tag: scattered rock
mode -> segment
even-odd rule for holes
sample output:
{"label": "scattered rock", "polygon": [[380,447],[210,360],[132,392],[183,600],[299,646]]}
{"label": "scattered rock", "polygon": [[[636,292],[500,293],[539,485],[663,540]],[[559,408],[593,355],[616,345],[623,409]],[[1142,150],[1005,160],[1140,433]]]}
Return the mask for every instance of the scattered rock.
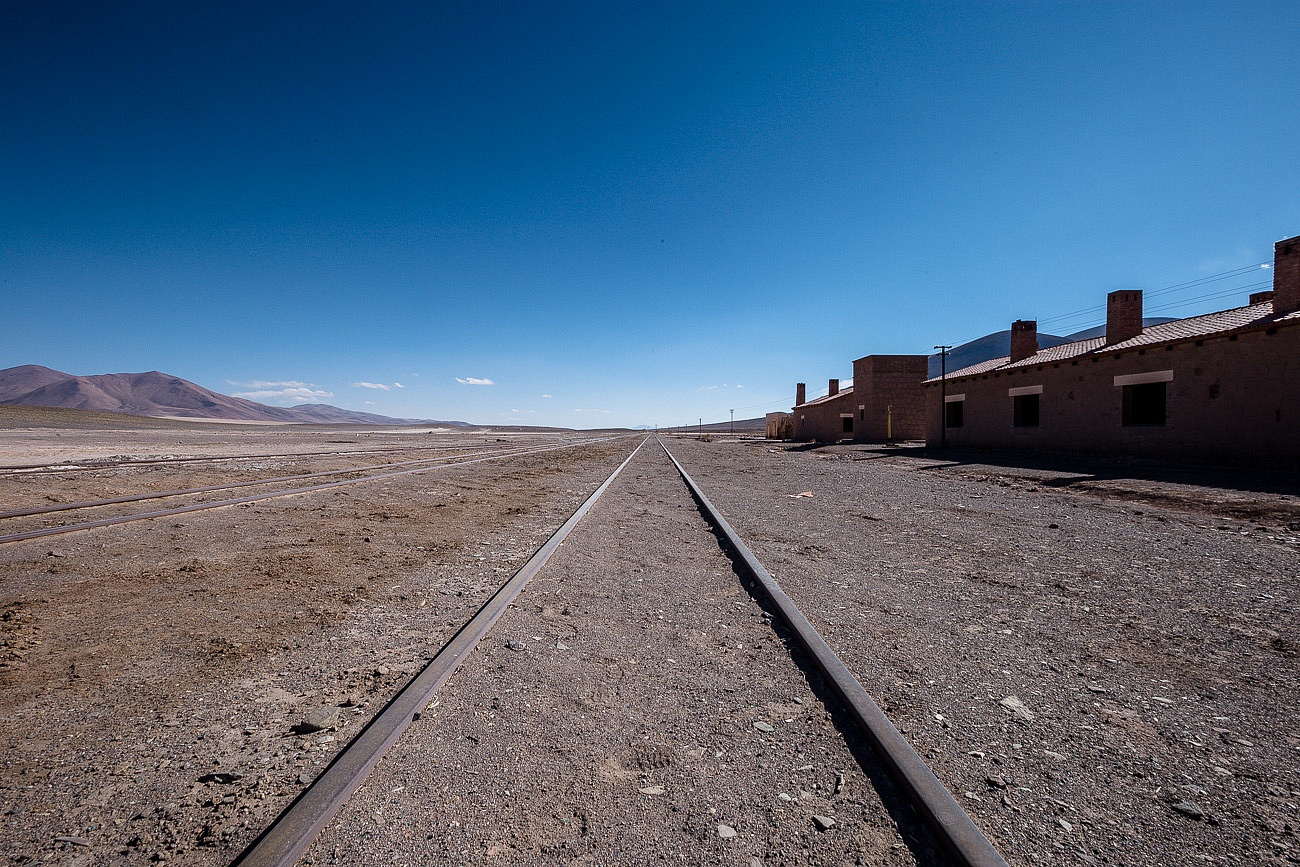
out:
{"label": "scattered rock", "polygon": [[818,830],[823,832],[835,827],[836,823],[835,819],[831,817],[822,815],[813,815],[812,819]]}
{"label": "scattered rock", "polygon": [[775,731],[774,727],[765,721],[760,720],[753,723],[754,728],[765,733],[771,733]]}
{"label": "scattered rock", "polygon": [[1032,721],[1035,715],[1016,696],[1012,695],[1001,699],[998,704],[1011,712],[1012,716],[1023,721]]}
{"label": "scattered rock", "polygon": [[1205,815],[1204,811],[1194,802],[1186,801],[1176,803],[1171,806],[1173,810],[1192,819],[1202,819]]}
{"label": "scattered rock", "polygon": [[990,787],[1001,789],[1006,788],[1008,784],[1004,777],[1000,775],[991,775],[986,777],[986,782]]}
{"label": "scattered rock", "polygon": [[717,827],[718,836],[723,839],[730,839],[737,836],[737,831],[729,825],[723,824],[719,824]]}
{"label": "scattered rock", "polygon": [[316,709],[307,714],[299,723],[292,727],[292,731],[298,734],[311,734],[334,726],[338,723],[340,716],[339,708],[334,706],[325,706]]}
{"label": "scattered rock", "polygon": [[1058,818],[1057,823],[1064,831],[1069,832],[1073,831],[1073,826],[1070,822],[1063,818]]}
{"label": "scattered rock", "polygon": [[208,783],[229,784],[239,781],[243,775],[237,772],[212,772],[199,777],[198,782],[203,783]]}
{"label": "scattered rock", "polygon": [[664,794],[665,790],[663,787],[657,786],[647,786],[639,789],[640,793],[648,795],[660,795]]}
{"label": "scattered rock", "polygon": [[517,641],[512,639],[507,641],[505,645],[507,649],[518,652],[526,650],[526,645],[522,642]]}
{"label": "scattered rock", "polygon": [[90,846],[90,842],[87,838],[71,836],[56,836],[53,840],[70,845],[86,847]]}

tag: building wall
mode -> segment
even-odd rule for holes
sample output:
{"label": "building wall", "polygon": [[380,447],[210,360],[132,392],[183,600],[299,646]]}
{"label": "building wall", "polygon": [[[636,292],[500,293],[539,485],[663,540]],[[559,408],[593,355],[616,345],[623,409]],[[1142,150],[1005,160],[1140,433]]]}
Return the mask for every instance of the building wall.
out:
{"label": "building wall", "polygon": [[854,402],[855,422],[854,440],[860,442],[883,442],[891,440],[918,439],[925,437],[926,426],[924,381],[927,377],[927,357],[923,355],[870,355],[854,361],[853,393],[858,397]]}
{"label": "building wall", "polygon": [[850,439],[854,436],[853,432],[844,433],[843,428],[843,416],[849,416],[856,429],[857,413],[856,388],[849,388],[828,399],[824,398],[819,401],[795,406],[792,410],[794,422],[794,440],[799,441],[838,442],[842,439]]}
{"label": "building wall", "polygon": [[[1269,461],[1292,464],[1300,463],[1300,325],[1285,323],[1269,332],[1263,330],[1113,353],[1104,352],[1065,361],[947,381],[948,396],[964,395],[963,427],[946,429],[949,446],[1059,450],[1226,460]],[[1122,388],[1115,386],[1115,376],[1159,375],[1168,370],[1171,377],[1166,386],[1166,424],[1156,427],[1125,427],[1122,423]],[[1041,385],[1039,426],[1014,428],[1010,389],[1030,390]],[[929,445],[939,445],[942,433],[941,386],[936,382],[925,386],[926,438]]]}
{"label": "building wall", "polygon": [[793,434],[793,421],[790,413],[780,412],[772,412],[765,415],[765,438],[770,439],[790,439]]}

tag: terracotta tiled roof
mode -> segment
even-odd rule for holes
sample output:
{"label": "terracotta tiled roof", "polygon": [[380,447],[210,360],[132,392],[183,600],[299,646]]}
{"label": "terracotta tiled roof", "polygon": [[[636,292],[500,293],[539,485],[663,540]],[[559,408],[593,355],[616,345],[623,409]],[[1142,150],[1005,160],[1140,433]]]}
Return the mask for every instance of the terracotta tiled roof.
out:
{"label": "terracotta tiled roof", "polygon": [[852,386],[848,386],[840,389],[838,393],[834,395],[827,395],[807,401],[805,403],[796,405],[796,408],[804,407],[822,404],[833,401],[850,394],[854,391]]}
{"label": "terracotta tiled roof", "polygon": [[[1048,363],[1054,363],[1088,354],[1118,352],[1137,348],[1267,327],[1277,323],[1300,324],[1300,310],[1276,318],[1273,314],[1271,300],[1257,304],[1158,324],[1144,328],[1140,335],[1106,347],[1104,337],[1091,338],[1042,349],[1032,356],[1013,363],[1008,356],[992,359],[947,373],[947,380]],[[938,382],[942,377],[934,377],[926,382]]]}

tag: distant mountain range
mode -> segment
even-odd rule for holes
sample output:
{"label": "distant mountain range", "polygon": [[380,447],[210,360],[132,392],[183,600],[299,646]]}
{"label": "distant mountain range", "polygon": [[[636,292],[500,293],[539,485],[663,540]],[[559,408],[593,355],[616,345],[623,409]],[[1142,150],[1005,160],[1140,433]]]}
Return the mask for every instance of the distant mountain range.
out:
{"label": "distant mountain range", "polygon": [[423,424],[469,426],[467,422],[393,418],[376,414],[348,410],[324,404],[305,404],[287,408],[275,407],[215,392],[181,378],[156,371],[85,376],[76,376],[37,365],[23,365],[0,371],[0,405],[38,406],[113,412],[142,416],[287,423],[396,425]]}

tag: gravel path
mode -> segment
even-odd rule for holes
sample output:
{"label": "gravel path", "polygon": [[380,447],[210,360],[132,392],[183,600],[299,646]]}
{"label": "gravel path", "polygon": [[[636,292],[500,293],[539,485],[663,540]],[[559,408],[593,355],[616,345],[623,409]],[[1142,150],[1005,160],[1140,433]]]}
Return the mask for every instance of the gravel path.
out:
{"label": "gravel path", "polygon": [[[1277,496],[1270,526],[1201,512],[1185,490],[1165,490],[1177,510],[1107,496],[1008,483],[999,472],[944,474],[929,460],[885,459],[864,449],[803,449],[680,440],[670,446],[724,514],[1013,864],[1294,864],[1300,852],[1300,726],[1297,722],[1300,546],[1295,497]],[[1222,500],[1216,491],[1202,490],[1206,503]]]}
{"label": "gravel path", "polygon": [[[307,854],[307,863],[382,864],[642,864],[647,863],[772,864],[917,864],[889,812],[765,614],[745,590],[670,463],[653,441],[648,443],[442,692]],[[816,816],[833,820],[833,826],[819,831]]]}

